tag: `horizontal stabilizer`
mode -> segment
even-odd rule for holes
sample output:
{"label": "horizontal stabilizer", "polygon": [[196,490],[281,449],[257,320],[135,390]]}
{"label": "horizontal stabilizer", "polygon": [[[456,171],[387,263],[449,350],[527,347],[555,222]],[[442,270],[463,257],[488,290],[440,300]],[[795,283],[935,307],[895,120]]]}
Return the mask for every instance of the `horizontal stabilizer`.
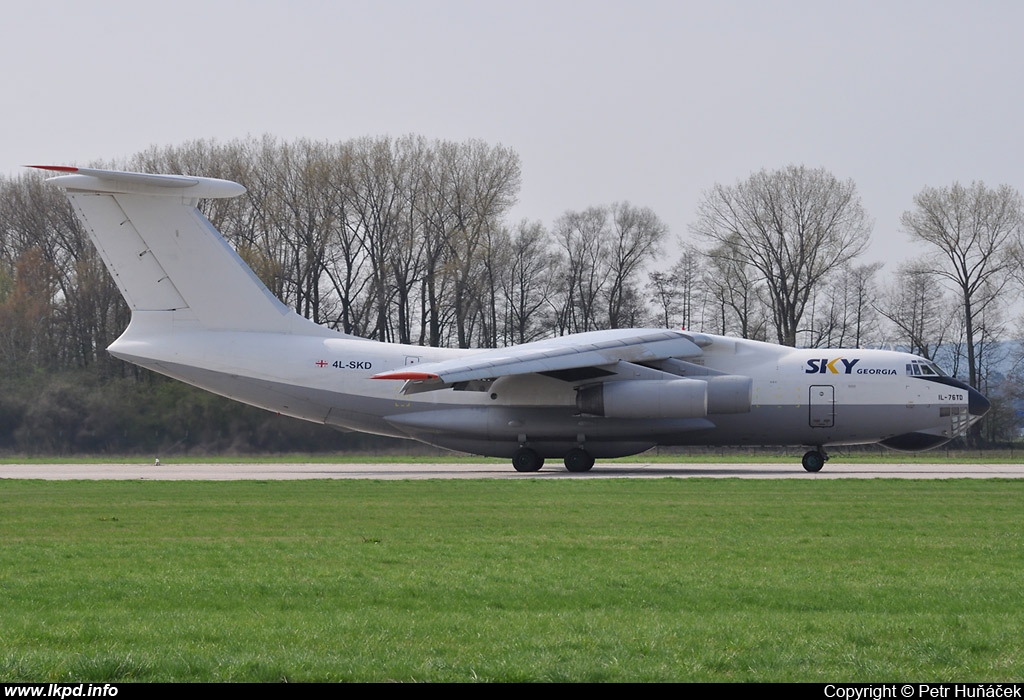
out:
{"label": "horizontal stabilizer", "polygon": [[231,181],[213,178],[172,175],[165,175],[61,166],[47,166],[33,165],[28,167],[68,174],[52,178],[48,181],[70,191],[83,191],[122,194],[144,194],[158,196],[187,197],[196,199],[213,198],[230,198],[244,194],[245,188],[241,185]]}

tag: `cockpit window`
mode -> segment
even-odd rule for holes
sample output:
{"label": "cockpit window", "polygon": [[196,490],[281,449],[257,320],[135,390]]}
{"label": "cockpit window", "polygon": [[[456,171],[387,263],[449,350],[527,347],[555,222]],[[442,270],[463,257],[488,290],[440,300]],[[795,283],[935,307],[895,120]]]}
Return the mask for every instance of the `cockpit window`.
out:
{"label": "cockpit window", "polygon": [[906,365],[906,372],[908,376],[947,376],[935,363],[924,360],[914,360]]}

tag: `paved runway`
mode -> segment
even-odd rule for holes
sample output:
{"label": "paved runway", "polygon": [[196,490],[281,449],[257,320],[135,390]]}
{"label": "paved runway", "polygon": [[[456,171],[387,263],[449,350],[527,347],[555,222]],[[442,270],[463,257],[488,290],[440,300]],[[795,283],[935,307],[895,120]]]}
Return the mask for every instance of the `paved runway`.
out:
{"label": "paved runway", "polygon": [[434,479],[475,478],[507,479],[554,478],[773,478],[827,479],[848,478],[897,478],[920,479],[956,478],[1024,478],[1024,464],[845,464],[833,458],[817,475],[805,472],[799,464],[687,464],[641,463],[596,465],[590,473],[569,474],[559,462],[550,463],[537,473],[519,474],[508,463],[384,464],[302,464],[240,463],[226,464],[174,464],[172,460],[155,467],[152,463],[121,464],[0,465],[0,478],[59,480],[126,480],[137,479],[160,480],[207,480],[372,479]]}

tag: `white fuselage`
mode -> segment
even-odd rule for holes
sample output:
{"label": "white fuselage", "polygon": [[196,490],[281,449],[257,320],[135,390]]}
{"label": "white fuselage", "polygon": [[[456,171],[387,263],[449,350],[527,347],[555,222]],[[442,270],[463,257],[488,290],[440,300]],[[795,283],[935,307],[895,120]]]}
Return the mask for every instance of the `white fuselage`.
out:
{"label": "white fuselage", "polygon": [[736,444],[834,445],[881,442],[909,434],[934,436],[933,446],[964,432],[968,423],[968,390],[907,374],[914,355],[882,350],[835,351],[794,349],[753,341],[715,336],[698,361],[708,372],[751,377],[749,410],[681,416],[613,417],[581,414],[577,406],[577,391],[587,384],[534,374],[501,377],[480,387],[402,394],[403,383],[371,378],[384,371],[473,355],[476,351],[389,344],[347,337],[192,329],[163,312],[137,313],[127,332],[109,348],[114,355],[222,395],[286,415],[348,429],[409,438],[480,454],[506,457],[527,442],[543,453],[558,454],[573,444],[583,444],[598,457],[635,453],[655,445]]}

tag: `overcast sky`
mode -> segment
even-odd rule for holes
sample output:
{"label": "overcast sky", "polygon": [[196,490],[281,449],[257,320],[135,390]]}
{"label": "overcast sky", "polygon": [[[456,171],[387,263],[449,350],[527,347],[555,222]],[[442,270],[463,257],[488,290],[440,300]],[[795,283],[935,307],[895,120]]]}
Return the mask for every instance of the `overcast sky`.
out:
{"label": "overcast sky", "polygon": [[923,187],[982,180],[1023,190],[1024,3],[1012,1],[819,2],[755,1],[656,2],[444,0],[398,1],[108,1],[7,2],[0,29],[0,95],[4,105],[0,147],[0,174],[16,175],[26,163],[85,165],[96,160],[125,158],[150,146],[271,134],[284,139],[346,140],[362,136],[414,134],[458,141],[476,138],[515,149],[523,161],[523,183],[515,218],[539,219],[548,227],[564,211],[625,200],[653,208],[677,236],[686,236],[703,192],[716,182],[733,184],[758,170],[802,163],[854,181],[876,228],[867,261],[898,261],[913,254],[897,221]]}

